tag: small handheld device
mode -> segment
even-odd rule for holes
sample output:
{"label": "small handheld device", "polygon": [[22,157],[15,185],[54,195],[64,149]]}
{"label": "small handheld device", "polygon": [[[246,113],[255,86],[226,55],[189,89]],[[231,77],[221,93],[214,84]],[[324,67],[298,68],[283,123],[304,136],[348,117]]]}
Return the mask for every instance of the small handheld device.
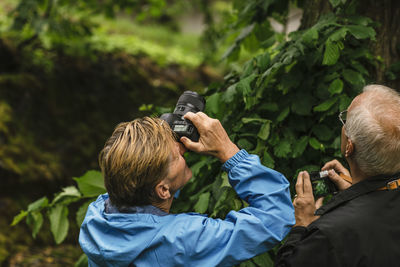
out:
{"label": "small handheld device", "polygon": [[314,172],[310,172],[310,176],[313,192],[315,199],[317,199],[321,197],[323,197],[329,194],[334,194],[338,192],[338,190],[334,183],[329,179],[328,175],[328,171],[312,171]]}
{"label": "small handheld device", "polygon": [[204,111],[205,105],[205,99],[197,93],[192,91],[185,91],[179,98],[173,113],[166,113],[162,114],[160,118],[167,122],[171,128],[176,134],[178,139],[177,142],[183,136],[187,137],[196,143],[199,139],[199,134],[197,130],[190,120],[186,120],[182,117],[188,112],[196,113],[200,111]]}

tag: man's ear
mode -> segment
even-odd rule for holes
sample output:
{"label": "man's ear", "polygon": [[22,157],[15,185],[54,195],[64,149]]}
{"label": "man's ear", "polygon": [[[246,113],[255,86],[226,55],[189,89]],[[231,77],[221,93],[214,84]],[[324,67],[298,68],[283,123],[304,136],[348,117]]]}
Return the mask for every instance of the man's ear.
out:
{"label": "man's ear", "polygon": [[346,144],[345,153],[345,157],[347,158],[353,155],[355,147],[353,142],[348,138]]}
{"label": "man's ear", "polygon": [[162,180],[156,185],[155,190],[156,194],[160,199],[165,200],[170,198],[171,197],[169,185],[164,181],[166,180]]}

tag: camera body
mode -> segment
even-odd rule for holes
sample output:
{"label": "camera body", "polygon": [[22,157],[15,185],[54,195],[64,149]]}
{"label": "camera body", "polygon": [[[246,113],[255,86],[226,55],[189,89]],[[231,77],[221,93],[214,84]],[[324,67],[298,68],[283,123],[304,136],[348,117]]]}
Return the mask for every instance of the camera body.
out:
{"label": "camera body", "polygon": [[313,192],[315,199],[317,199],[321,197],[323,197],[329,194],[335,194],[339,191],[338,190],[334,183],[329,179],[328,175],[328,171],[312,171],[314,172],[310,172],[310,176]]}
{"label": "camera body", "polygon": [[183,117],[187,112],[191,112],[196,113],[200,111],[204,111],[205,105],[205,99],[197,93],[192,91],[185,91],[179,98],[173,113],[165,113],[160,116],[160,118],[167,122],[171,128],[176,134],[178,139],[177,142],[183,135],[196,143],[199,139],[199,134],[195,126],[189,120],[185,120]]}

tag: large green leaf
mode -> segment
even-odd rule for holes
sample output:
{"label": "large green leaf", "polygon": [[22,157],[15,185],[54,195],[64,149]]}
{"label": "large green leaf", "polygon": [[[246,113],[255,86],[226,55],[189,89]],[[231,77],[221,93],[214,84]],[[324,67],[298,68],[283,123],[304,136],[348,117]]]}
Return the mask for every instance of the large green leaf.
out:
{"label": "large green leaf", "polygon": [[286,140],[281,140],[274,148],[274,155],[280,158],[286,157],[290,152],[291,150],[291,144]]}
{"label": "large green leaf", "polygon": [[324,151],[324,149],[325,149],[323,144],[319,142],[316,138],[313,137],[309,139],[309,143],[314,149]]}
{"label": "large green leaf", "polygon": [[270,132],[270,127],[271,121],[266,121],[261,127],[257,135],[257,137],[258,137],[263,140],[267,140],[269,136]]}
{"label": "large green leaf", "polygon": [[87,267],[88,265],[88,259],[87,255],[83,253],[78,260],[74,265],[74,267]]}
{"label": "large green leaf", "polygon": [[375,36],[376,34],[375,30],[371,27],[360,25],[348,25],[350,26],[346,26],[346,27],[353,36],[358,39],[362,39],[369,38],[373,40],[375,40]]}
{"label": "large green leaf", "polygon": [[332,138],[333,134],[332,130],[325,125],[321,124],[318,124],[313,126],[312,130],[315,135],[319,140],[326,141],[330,140]]}
{"label": "large green leaf", "polygon": [[58,193],[55,197],[52,202],[52,205],[58,203],[63,202],[67,202],[69,203],[78,200],[81,196],[80,192],[78,190],[75,186],[70,186],[62,189],[62,192]]}
{"label": "large green leaf", "polygon": [[48,201],[47,197],[43,197],[34,202],[30,204],[29,204],[28,208],[28,212],[34,211],[42,208],[47,206],[48,205]]}
{"label": "large green leaf", "polygon": [[336,94],[340,94],[342,92],[343,88],[343,83],[341,79],[336,79],[330,84],[329,89],[328,89],[331,94],[332,95]]}
{"label": "large green leaf", "polygon": [[32,230],[32,234],[33,238],[36,238],[36,236],[42,226],[43,222],[43,218],[42,214],[38,211],[34,211],[34,212],[29,213],[27,217],[27,223],[31,228]]}
{"label": "large green leaf", "polygon": [[309,137],[307,136],[302,136],[299,140],[295,142],[293,146],[293,150],[292,154],[293,158],[295,158],[303,154],[304,151],[308,143]]}
{"label": "large green leaf", "polygon": [[85,217],[87,210],[88,206],[96,199],[92,199],[88,201],[87,201],[80,206],[76,214],[76,222],[79,227],[82,223]]}
{"label": "large green leaf", "polygon": [[321,112],[326,111],[329,109],[337,102],[338,98],[339,97],[333,97],[316,106],[313,110],[317,112]]}
{"label": "large green leaf", "polygon": [[314,28],[311,28],[304,33],[302,37],[304,42],[307,44],[311,44],[313,41],[318,39],[319,34],[317,29],[313,27]]}
{"label": "large green leaf", "polygon": [[68,217],[68,209],[66,206],[62,205],[57,205],[55,206],[49,210],[48,216],[50,221],[50,228],[54,238],[56,244],[60,244],[66,237],[68,232],[69,224]]}
{"label": "large green leaf", "polygon": [[84,176],[78,178],[74,178],[74,179],[78,184],[79,189],[83,196],[86,197],[92,197],[97,196],[106,192],[106,190],[104,186],[103,176],[102,176],[101,172],[92,170],[87,172],[83,175]]}
{"label": "large green leaf", "polygon": [[16,225],[17,224],[28,215],[28,212],[23,210],[21,210],[19,214],[14,217],[12,222],[11,225],[12,226]]}
{"label": "large green leaf", "polygon": [[343,76],[346,81],[351,84],[357,87],[358,88],[360,88],[365,85],[365,81],[361,73],[355,71],[351,69],[344,69],[343,72]]}
{"label": "large green leaf", "polygon": [[325,50],[322,64],[325,65],[334,65],[337,61],[339,59],[340,53],[339,46],[337,43],[333,42],[327,42],[325,46]]}
{"label": "large green leaf", "polygon": [[194,210],[199,213],[205,213],[207,210],[209,202],[210,196],[210,192],[205,192],[200,195],[199,198],[194,207]]}
{"label": "large green leaf", "polygon": [[268,252],[267,252],[253,258],[253,260],[258,266],[269,267],[273,267],[274,265],[274,263],[270,256]]}

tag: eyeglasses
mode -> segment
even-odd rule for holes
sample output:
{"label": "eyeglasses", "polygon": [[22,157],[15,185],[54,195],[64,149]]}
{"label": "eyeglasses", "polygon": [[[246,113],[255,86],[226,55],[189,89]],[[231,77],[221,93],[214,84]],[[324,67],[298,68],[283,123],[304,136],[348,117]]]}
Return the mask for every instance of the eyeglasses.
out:
{"label": "eyeglasses", "polygon": [[343,125],[344,126],[346,121],[347,115],[347,110],[344,110],[340,112],[338,116],[339,118],[339,119]]}

